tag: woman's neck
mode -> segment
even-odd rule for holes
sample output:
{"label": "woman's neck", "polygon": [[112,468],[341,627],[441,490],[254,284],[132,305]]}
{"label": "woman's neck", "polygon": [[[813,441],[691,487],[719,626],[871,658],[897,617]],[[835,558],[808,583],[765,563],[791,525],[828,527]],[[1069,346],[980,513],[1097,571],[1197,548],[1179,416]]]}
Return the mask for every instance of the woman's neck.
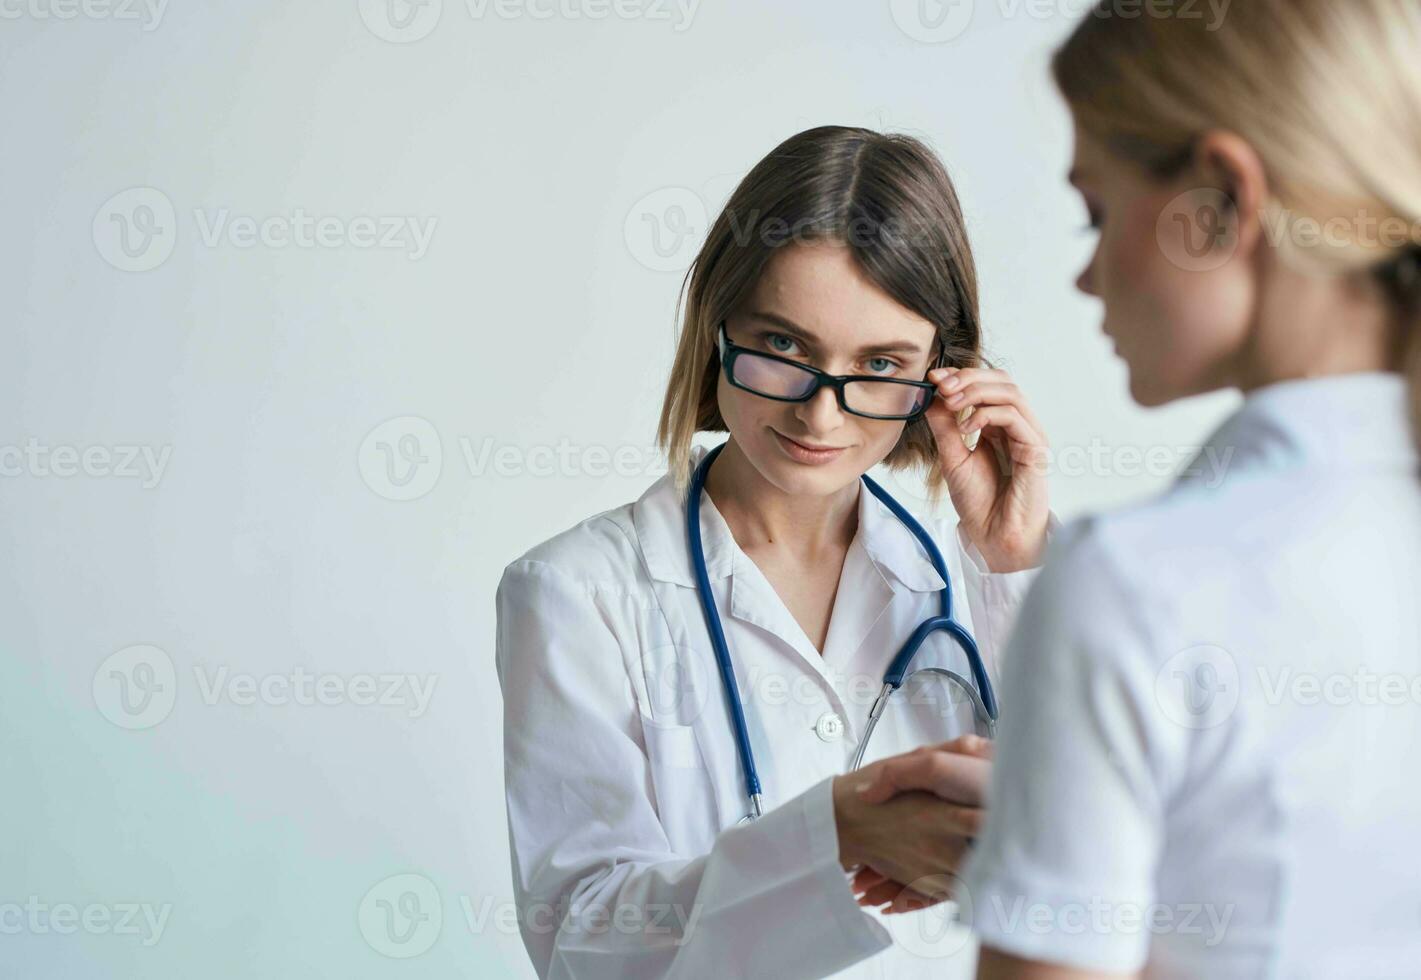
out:
{"label": "woman's neck", "polygon": [[764,478],[731,437],[712,465],[706,479],[705,488],[742,550],[749,554],[771,550],[791,555],[811,562],[826,556],[843,554],[857,533],[859,480],[829,495],[811,496],[788,494]]}
{"label": "woman's neck", "polygon": [[1298,276],[1288,279],[1286,288],[1270,291],[1237,372],[1239,387],[1245,392],[1281,381],[1373,371],[1397,371],[1401,367],[1400,344],[1403,328],[1373,287],[1355,285],[1339,278]]}

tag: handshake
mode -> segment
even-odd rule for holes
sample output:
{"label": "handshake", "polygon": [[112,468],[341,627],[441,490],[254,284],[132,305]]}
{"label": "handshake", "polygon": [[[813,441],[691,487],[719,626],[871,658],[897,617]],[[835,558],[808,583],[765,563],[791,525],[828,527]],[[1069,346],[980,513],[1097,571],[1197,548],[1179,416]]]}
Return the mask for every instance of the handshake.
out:
{"label": "handshake", "polygon": [[856,871],[852,885],[860,905],[894,913],[913,911],[951,898],[952,884],[983,821],[986,785],[991,771],[992,742],[975,735],[971,735],[885,759],[834,779],[833,797],[841,863],[846,871]]}

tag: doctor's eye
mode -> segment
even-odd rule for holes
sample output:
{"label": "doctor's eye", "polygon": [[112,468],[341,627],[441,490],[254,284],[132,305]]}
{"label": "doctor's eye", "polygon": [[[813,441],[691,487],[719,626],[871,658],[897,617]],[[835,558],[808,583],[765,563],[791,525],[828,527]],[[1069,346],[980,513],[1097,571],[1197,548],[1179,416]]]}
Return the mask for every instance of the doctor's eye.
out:
{"label": "doctor's eye", "polygon": [[[900,366],[897,362],[890,358],[884,357],[875,357],[868,360],[870,373],[881,373],[885,374],[890,373],[895,370]],[[874,366],[881,363],[882,367]]]}
{"label": "doctor's eye", "polygon": [[773,333],[767,333],[764,338],[771,351],[777,354],[786,355],[791,353],[790,350],[779,347],[776,342],[779,341],[784,341],[792,347],[797,347],[797,343],[791,338],[783,334]]}

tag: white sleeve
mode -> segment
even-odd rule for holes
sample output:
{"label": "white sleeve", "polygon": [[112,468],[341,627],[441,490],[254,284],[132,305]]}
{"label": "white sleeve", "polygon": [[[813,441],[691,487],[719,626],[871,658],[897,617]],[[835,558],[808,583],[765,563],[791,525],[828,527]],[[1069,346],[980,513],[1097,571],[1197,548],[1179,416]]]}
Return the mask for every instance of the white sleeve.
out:
{"label": "white sleeve", "polygon": [[497,591],[497,666],[504,699],[505,778],[514,885],[523,939],[540,978],[578,978],[819,977],[836,972],[892,944],[890,934],[856,903],[841,866],[829,778],[760,818],[722,831],[707,855],[673,853],[658,814],[641,720],[613,618],[590,589],[544,561],[521,560],[507,567]]}
{"label": "white sleeve", "polygon": [[[1039,572],[1040,567],[1002,573],[992,572],[980,550],[969,540],[960,523],[956,527],[955,536],[962,559],[963,591],[970,610],[974,634],[993,682],[999,679],[1001,657],[1027,591]],[[1047,539],[1049,544],[1060,525],[1055,515],[1048,516]]]}
{"label": "white sleeve", "polygon": [[1110,972],[1134,972],[1146,961],[1157,862],[1162,849],[1164,802],[1182,770],[1189,732],[1166,719],[1156,698],[1156,668],[1151,665],[1153,612],[1142,608],[1088,522],[1078,522],[1058,533],[1043,570],[1026,599],[1003,666],[1002,710],[985,828],[962,874],[973,925],[984,944],[1027,959]]}

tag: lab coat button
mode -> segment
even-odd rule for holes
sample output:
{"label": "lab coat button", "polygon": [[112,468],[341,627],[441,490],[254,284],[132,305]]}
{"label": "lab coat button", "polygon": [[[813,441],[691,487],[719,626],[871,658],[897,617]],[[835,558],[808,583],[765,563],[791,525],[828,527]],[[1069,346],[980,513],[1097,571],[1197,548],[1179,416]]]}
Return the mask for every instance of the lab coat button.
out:
{"label": "lab coat button", "polygon": [[844,725],[842,720],[838,715],[831,712],[827,712],[820,716],[814,727],[815,732],[822,741],[831,742],[838,739],[843,735]]}

